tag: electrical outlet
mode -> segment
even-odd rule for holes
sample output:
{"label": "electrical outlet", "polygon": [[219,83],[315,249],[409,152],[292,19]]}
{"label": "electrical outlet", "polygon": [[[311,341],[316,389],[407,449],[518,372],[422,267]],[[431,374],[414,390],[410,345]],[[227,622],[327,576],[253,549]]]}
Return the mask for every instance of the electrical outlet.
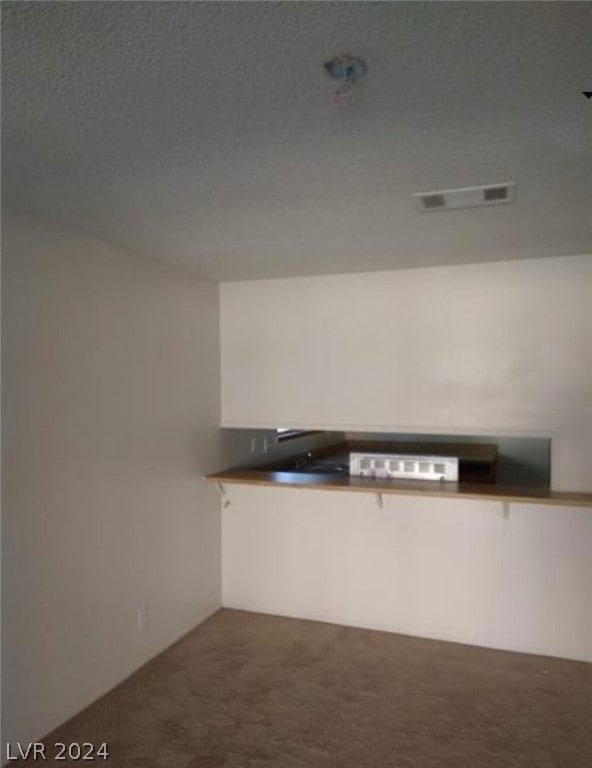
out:
{"label": "electrical outlet", "polygon": [[136,610],[136,615],[137,627],[138,631],[143,631],[147,622],[147,604],[143,603],[138,606]]}

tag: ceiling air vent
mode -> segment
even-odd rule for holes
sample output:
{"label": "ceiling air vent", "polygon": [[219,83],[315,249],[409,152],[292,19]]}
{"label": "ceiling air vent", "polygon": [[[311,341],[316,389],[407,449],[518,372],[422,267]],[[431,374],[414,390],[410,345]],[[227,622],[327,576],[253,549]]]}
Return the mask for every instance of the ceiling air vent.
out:
{"label": "ceiling air vent", "polygon": [[499,187],[490,187],[483,190],[483,195],[485,202],[500,201],[506,200],[508,196],[508,186],[501,186]]}
{"label": "ceiling air vent", "polygon": [[434,191],[413,194],[412,197],[416,199],[421,211],[429,211],[464,208],[493,205],[512,202],[515,198],[515,182],[508,183]]}
{"label": "ceiling air vent", "polygon": [[425,209],[434,209],[446,207],[445,197],[441,194],[428,194],[422,196],[422,203]]}

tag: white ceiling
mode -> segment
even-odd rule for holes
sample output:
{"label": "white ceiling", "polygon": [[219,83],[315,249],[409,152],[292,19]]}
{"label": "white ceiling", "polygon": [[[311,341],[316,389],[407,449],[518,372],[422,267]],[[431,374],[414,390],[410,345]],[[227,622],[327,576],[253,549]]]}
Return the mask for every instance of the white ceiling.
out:
{"label": "white ceiling", "polygon": [[[592,88],[592,5],[586,2],[342,2],[101,2],[3,2],[3,200],[137,251],[189,267],[210,278],[221,280],[343,272],[592,252],[592,102],[580,93]],[[409,196],[415,192],[502,182],[516,180],[518,197],[514,204],[421,214]],[[369,70],[346,110],[332,104],[333,84],[323,70],[323,61],[340,52],[364,56]]]}

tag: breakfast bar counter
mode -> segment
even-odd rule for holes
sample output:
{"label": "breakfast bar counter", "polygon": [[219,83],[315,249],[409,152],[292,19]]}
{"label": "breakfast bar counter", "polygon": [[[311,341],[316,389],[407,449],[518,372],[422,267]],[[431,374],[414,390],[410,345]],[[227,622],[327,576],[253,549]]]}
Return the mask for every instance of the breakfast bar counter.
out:
{"label": "breakfast bar counter", "polygon": [[585,493],[554,491],[548,488],[498,485],[467,482],[448,482],[440,483],[422,480],[402,480],[349,476],[336,476],[256,469],[230,469],[208,475],[205,480],[221,484],[242,484],[277,487],[385,494],[398,494],[418,496],[474,499],[518,503],[533,503],[576,507],[592,507],[592,493]]}

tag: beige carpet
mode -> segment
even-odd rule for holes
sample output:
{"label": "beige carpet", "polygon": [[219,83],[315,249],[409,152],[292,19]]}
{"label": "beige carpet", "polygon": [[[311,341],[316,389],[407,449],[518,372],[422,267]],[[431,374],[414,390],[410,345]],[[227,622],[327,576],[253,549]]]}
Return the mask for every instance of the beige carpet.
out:
{"label": "beige carpet", "polygon": [[[425,640],[383,633],[224,609],[104,697],[48,737],[45,742],[109,742],[109,768],[264,768],[583,768],[592,767],[592,665]],[[53,765],[91,765],[73,761]]]}

